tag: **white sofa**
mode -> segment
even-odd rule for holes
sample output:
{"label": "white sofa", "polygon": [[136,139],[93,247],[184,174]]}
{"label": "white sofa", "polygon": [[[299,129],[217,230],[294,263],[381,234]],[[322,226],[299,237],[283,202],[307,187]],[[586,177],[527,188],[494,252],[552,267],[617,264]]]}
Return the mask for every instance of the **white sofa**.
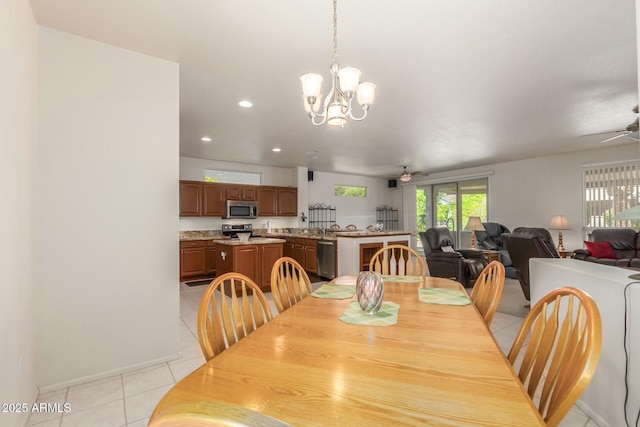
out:
{"label": "white sofa", "polygon": [[566,286],[575,287],[585,291],[593,297],[600,311],[602,322],[602,351],[598,367],[591,383],[578,401],[578,406],[601,426],[617,427],[626,425],[624,408],[625,390],[625,366],[626,362],[624,347],[625,311],[625,289],[628,284],[633,283],[626,292],[631,316],[627,325],[627,347],[630,357],[629,397],[626,411],[629,426],[635,426],[637,414],[640,409],[640,281],[631,279],[627,276],[637,273],[631,270],[572,259],[530,259],[531,305],[535,304],[540,298],[555,288]]}

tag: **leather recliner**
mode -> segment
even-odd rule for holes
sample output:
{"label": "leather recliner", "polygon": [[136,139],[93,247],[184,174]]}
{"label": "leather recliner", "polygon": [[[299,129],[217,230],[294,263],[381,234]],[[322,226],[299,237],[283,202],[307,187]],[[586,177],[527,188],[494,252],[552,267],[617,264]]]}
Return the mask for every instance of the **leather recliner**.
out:
{"label": "leather recliner", "polygon": [[454,247],[454,240],[448,228],[444,227],[439,227],[435,228],[431,228],[419,234],[431,276],[437,277],[452,278],[460,283],[465,287],[472,287],[475,281],[484,268],[488,264],[484,255],[481,251],[469,249],[458,249],[453,252],[445,252],[441,249],[447,246]]}
{"label": "leather recliner", "polygon": [[501,224],[493,222],[484,222],[485,231],[475,231],[476,242],[477,248],[501,252],[500,253],[499,259],[505,268],[505,276],[513,279],[517,279],[516,271],[508,252],[505,247],[502,235],[506,233],[510,233],[510,230],[505,226]]}
{"label": "leather recliner", "polygon": [[504,234],[503,239],[516,271],[516,275],[519,281],[526,299],[530,301],[530,287],[529,260],[532,258],[559,258],[553,239],[548,230],[544,228],[526,227],[517,227],[512,233]]}

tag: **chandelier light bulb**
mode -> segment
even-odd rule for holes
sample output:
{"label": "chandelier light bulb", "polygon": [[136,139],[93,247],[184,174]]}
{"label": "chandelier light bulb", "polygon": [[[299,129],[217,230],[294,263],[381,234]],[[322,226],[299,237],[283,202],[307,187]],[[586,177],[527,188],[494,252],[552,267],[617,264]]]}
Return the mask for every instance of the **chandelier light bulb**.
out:
{"label": "chandelier light bulb", "polygon": [[[333,60],[330,67],[331,81],[331,87],[324,102],[321,101],[321,87],[323,79],[321,75],[313,73],[306,73],[300,77],[303,91],[303,102],[305,109],[313,124],[319,126],[325,123],[331,126],[343,126],[349,119],[360,121],[366,118],[370,105],[373,104],[376,85],[369,82],[359,83],[361,75],[361,70],[355,67],[345,67],[341,68],[337,61],[337,0],[333,0]],[[352,106],[353,94],[357,94],[357,100],[363,111],[362,116],[356,117],[353,113]]]}

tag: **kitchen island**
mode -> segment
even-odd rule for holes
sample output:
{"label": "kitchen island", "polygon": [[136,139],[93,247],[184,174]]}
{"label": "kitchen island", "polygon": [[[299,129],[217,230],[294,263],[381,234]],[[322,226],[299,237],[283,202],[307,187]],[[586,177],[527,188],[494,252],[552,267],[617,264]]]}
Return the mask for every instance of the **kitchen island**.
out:
{"label": "kitchen island", "polygon": [[409,247],[411,232],[407,231],[383,231],[379,232],[371,231],[352,231],[348,232],[336,232],[338,260],[338,276],[355,275],[362,271],[369,270],[369,263],[374,253],[383,247],[393,244],[401,244]]}
{"label": "kitchen island", "polygon": [[283,249],[284,239],[272,238],[252,238],[247,241],[235,240],[215,240],[217,247],[216,272],[218,276],[230,272],[235,272],[243,274],[250,278],[260,287],[263,292],[270,292],[270,286],[271,270],[276,261],[283,256]]}

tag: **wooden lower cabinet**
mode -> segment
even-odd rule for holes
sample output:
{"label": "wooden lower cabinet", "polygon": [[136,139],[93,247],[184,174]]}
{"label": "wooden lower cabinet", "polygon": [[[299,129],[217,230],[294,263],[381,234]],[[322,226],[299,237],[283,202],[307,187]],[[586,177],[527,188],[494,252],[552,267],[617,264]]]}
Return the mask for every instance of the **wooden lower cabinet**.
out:
{"label": "wooden lower cabinet", "polygon": [[401,240],[397,241],[390,241],[386,244],[389,245],[400,245],[409,246],[409,241],[407,240]]}
{"label": "wooden lower cabinet", "polygon": [[186,241],[184,242],[180,242],[180,280],[183,281],[187,279],[201,277],[207,273],[207,254],[206,241]]}
{"label": "wooden lower cabinet", "polygon": [[283,245],[283,256],[293,258],[295,259],[294,252],[294,238],[292,237],[286,237],[285,239],[286,241]]}
{"label": "wooden lower cabinet", "polygon": [[222,244],[218,245],[217,272],[218,276],[229,272],[237,272],[245,275],[251,279],[265,292],[270,292],[270,284],[271,270],[276,261],[283,256],[283,243],[271,243],[266,244],[226,245]]}
{"label": "wooden lower cabinet", "polygon": [[293,246],[294,259],[299,262],[302,267],[308,272],[316,274],[317,272],[317,242],[315,239],[301,238],[293,238],[294,243]]}
{"label": "wooden lower cabinet", "polygon": [[383,242],[376,242],[374,243],[366,243],[360,244],[360,255],[359,259],[360,271],[369,271],[369,265],[371,260],[373,256],[377,251],[383,247]]}
{"label": "wooden lower cabinet", "polygon": [[216,272],[217,246],[212,240],[199,240],[195,241],[180,241],[180,281],[208,278],[215,276]]}

